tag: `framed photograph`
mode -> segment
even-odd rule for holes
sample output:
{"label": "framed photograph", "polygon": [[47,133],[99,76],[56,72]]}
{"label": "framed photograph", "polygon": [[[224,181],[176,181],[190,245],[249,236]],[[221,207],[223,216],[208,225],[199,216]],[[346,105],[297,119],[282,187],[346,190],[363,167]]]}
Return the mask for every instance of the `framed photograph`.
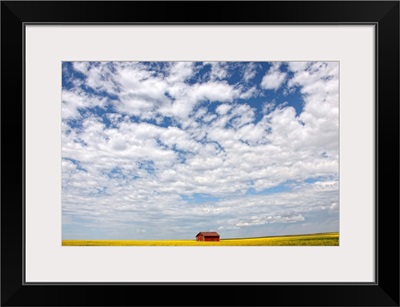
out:
{"label": "framed photograph", "polygon": [[120,2],[2,1],[1,6],[1,89],[2,105],[1,304],[5,306],[171,306],[399,306],[399,1],[331,1],[184,2],[126,1]]}

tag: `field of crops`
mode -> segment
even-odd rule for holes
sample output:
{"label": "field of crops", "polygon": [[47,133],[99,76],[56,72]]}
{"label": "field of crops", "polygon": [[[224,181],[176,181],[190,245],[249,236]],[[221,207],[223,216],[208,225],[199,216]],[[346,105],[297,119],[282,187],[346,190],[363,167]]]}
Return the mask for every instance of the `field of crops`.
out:
{"label": "field of crops", "polygon": [[218,242],[198,242],[194,240],[62,240],[62,246],[339,246],[339,233],[320,233],[318,234],[293,235],[287,236],[264,237],[252,238],[220,239],[222,240]]}

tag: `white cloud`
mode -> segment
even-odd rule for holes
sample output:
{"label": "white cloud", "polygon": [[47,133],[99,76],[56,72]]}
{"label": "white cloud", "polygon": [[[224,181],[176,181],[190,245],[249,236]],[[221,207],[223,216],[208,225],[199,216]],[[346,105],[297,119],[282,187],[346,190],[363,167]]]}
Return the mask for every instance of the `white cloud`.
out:
{"label": "white cloud", "polygon": [[261,87],[264,89],[274,90],[278,90],[285,80],[286,78],[286,73],[280,71],[280,63],[274,63],[271,67],[268,72],[263,78],[261,83]]}
{"label": "white cloud", "polygon": [[222,104],[217,107],[216,112],[221,115],[225,115],[232,107],[230,105],[226,104]]}
{"label": "white cloud", "polygon": [[62,119],[75,119],[81,116],[79,111],[87,108],[91,108],[96,106],[101,108],[105,106],[107,99],[85,93],[79,89],[74,90],[64,90],[62,93]]}
{"label": "white cloud", "polygon": [[246,90],[242,91],[242,93],[238,96],[242,99],[249,99],[249,98],[257,96],[259,93],[256,86],[254,86]]}
{"label": "white cloud", "polygon": [[204,100],[216,101],[225,102],[230,101],[239,94],[235,89],[226,82],[208,82],[193,86],[193,89],[190,94],[195,100],[197,102]]}
{"label": "white cloud", "polygon": [[292,72],[296,72],[305,70],[310,63],[311,62],[296,62],[292,61],[294,62],[288,62],[288,69],[292,71]]}
{"label": "white cloud", "polygon": [[88,73],[89,68],[90,64],[89,62],[84,61],[82,62],[73,62],[73,66],[74,70],[75,70],[82,73],[82,74],[87,75]]}
{"label": "white cloud", "polygon": [[331,210],[335,210],[339,208],[339,207],[338,203],[334,202],[333,202],[330,207]]}
{"label": "white cloud", "polygon": [[179,82],[183,82],[191,77],[194,73],[194,66],[192,62],[175,62],[171,64],[171,67],[169,75],[167,79],[169,84],[170,83]]}
{"label": "white cloud", "polygon": [[254,63],[251,62],[247,64],[245,69],[244,72],[243,79],[244,77],[245,82],[249,82],[250,81],[256,76],[257,70],[257,65]]}
{"label": "white cloud", "polygon": [[210,62],[204,64],[209,64],[211,65],[210,78],[211,81],[220,80],[222,80],[229,76],[228,75],[227,64],[223,62]]}
{"label": "white cloud", "polygon": [[271,113],[269,112],[272,111],[276,105],[274,102],[265,102],[263,105],[262,109],[262,113],[265,114]]}
{"label": "white cloud", "polygon": [[269,224],[280,223],[293,223],[300,222],[305,220],[304,216],[300,214],[296,215],[291,215],[283,216],[279,215],[273,216],[274,215],[262,216],[253,216],[249,219],[245,221],[242,220],[235,225],[238,227],[250,226],[259,225]]}

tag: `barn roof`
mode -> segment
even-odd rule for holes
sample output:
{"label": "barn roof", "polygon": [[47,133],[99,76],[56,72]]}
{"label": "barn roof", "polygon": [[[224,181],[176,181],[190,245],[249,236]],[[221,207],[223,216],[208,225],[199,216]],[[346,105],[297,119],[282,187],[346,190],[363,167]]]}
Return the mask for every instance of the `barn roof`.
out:
{"label": "barn roof", "polygon": [[196,236],[196,237],[200,235],[200,234],[204,236],[211,237],[209,236],[214,237],[219,237],[220,235],[216,232],[199,232]]}

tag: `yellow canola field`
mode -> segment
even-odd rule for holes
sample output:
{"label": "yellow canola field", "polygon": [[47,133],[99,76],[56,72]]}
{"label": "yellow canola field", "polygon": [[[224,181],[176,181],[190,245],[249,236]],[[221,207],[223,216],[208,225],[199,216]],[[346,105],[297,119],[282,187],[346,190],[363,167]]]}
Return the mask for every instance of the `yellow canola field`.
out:
{"label": "yellow canola field", "polygon": [[293,235],[285,236],[251,238],[223,239],[217,242],[200,242],[193,240],[62,240],[62,246],[339,246],[339,233],[320,233],[318,234]]}

